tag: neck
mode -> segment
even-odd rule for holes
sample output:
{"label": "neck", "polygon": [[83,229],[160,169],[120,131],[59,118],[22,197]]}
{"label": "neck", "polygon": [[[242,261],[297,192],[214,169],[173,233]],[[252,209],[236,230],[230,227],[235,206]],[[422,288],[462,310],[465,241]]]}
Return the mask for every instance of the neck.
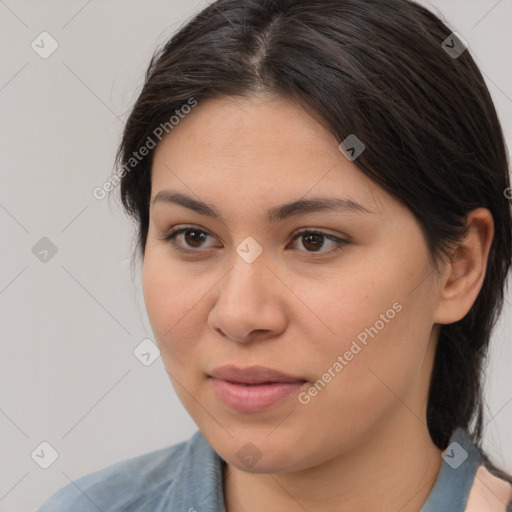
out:
{"label": "neck", "polygon": [[260,474],[247,473],[231,465],[225,466],[224,479],[224,489],[227,512],[255,512],[271,508],[273,512],[288,512],[292,510],[301,510],[329,512],[375,511],[386,512],[418,512],[431,492],[442,465],[441,452],[431,440],[426,426],[407,409],[402,408],[402,415],[386,427],[371,432],[350,452],[339,455],[318,466],[294,473]]}

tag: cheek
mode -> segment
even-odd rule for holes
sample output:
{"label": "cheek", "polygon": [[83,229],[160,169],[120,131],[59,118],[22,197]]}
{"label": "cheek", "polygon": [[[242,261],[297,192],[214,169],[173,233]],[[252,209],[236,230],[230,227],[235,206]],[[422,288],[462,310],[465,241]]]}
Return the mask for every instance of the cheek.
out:
{"label": "cheek", "polygon": [[[301,403],[309,402],[304,410],[304,422],[309,422],[311,429],[316,429],[317,417],[333,424],[332,430],[323,432],[318,439],[319,445],[325,437],[340,439],[347,445],[357,444],[359,436],[372,430],[386,418],[400,412],[406,402],[408,408],[417,409],[411,402],[418,386],[426,347],[428,339],[421,339],[414,327],[414,320],[411,316],[412,309],[408,303],[401,303],[402,307],[400,311],[393,309],[393,313],[388,312],[388,323],[376,323],[374,315],[360,313],[356,321],[348,315],[344,315],[344,324],[350,326],[343,332],[339,323],[340,333],[330,345],[324,345],[321,350],[311,351],[310,359],[316,379],[301,398]],[[387,308],[376,307],[377,311],[386,314]]]}
{"label": "cheek", "polygon": [[312,287],[310,278],[302,283],[297,282],[294,289],[301,298],[308,311],[295,317],[302,322],[302,329],[311,332],[314,323],[317,332],[321,334],[327,347],[332,346],[337,352],[349,349],[352,341],[358,339],[364,347],[365,341],[388,331],[390,325],[397,322],[398,317],[402,316],[407,301],[408,283],[419,277],[421,270],[410,264],[406,267],[391,257],[385,258],[366,257],[362,255],[355,264],[351,261],[344,262],[341,267],[323,275]]}
{"label": "cheek", "polygon": [[[373,414],[397,401],[395,394],[404,396],[412,387],[419,374],[429,339],[434,305],[429,289],[429,281],[423,279],[428,271],[424,266],[425,255],[419,252],[412,254],[411,249],[400,258],[387,249],[379,258],[362,259],[348,271],[332,275],[307,295],[307,302],[323,321],[323,332],[331,333],[324,337],[323,341],[316,337],[315,346],[311,346],[316,376],[322,381],[319,385],[326,399],[323,403],[332,402],[326,397],[332,393],[332,401],[345,404],[350,410]],[[313,340],[313,329],[305,317],[301,329],[310,335],[305,337]],[[322,382],[333,382],[325,385],[325,393]]]}
{"label": "cheek", "polygon": [[145,304],[149,320],[164,362],[169,369],[171,363],[175,368],[187,361],[190,357],[194,357],[194,352],[201,336],[205,320],[200,318],[201,314],[201,300],[209,288],[207,280],[198,276],[185,275],[164,256],[147,248],[143,268],[142,281]]}

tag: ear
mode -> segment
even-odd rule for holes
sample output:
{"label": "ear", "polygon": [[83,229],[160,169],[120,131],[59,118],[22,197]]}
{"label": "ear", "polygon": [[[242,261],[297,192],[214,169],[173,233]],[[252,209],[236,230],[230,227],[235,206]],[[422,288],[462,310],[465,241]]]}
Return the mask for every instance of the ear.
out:
{"label": "ear", "polygon": [[460,320],[468,313],[475,301],[484,282],[490,249],[494,234],[494,222],[491,212],[485,208],[479,208],[470,212],[465,219],[468,230],[466,234],[456,247],[451,256],[450,262],[445,264],[440,282],[438,302],[433,321],[439,324],[449,324]]}

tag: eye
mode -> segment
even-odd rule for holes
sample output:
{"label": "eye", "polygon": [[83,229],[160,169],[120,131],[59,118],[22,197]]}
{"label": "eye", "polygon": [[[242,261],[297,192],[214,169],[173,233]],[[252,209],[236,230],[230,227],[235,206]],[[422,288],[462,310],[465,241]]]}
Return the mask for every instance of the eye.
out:
{"label": "eye", "polygon": [[190,253],[195,252],[199,252],[193,249],[191,250],[184,248],[179,244],[174,240],[177,239],[179,235],[184,234],[183,238],[186,243],[186,247],[200,248],[207,236],[211,236],[205,231],[192,226],[187,226],[177,229],[173,229],[161,239],[170,243],[173,247],[182,252]]}
{"label": "eye", "polygon": [[[330,254],[342,250],[349,242],[333,235],[308,228],[310,229],[304,229],[296,233],[292,240],[293,243],[302,236],[303,245],[306,249],[305,253],[311,253]],[[186,226],[173,229],[162,238],[163,241],[170,242],[173,247],[179,251],[186,253],[198,253],[198,249],[204,247],[203,243],[210,235],[205,231],[194,226]],[[320,251],[324,246],[327,239],[332,245],[330,250]],[[175,242],[183,235],[181,239],[184,244]]]}
{"label": "eye", "polygon": [[341,250],[349,243],[348,241],[327,233],[320,231],[308,229],[305,229],[298,232],[293,239],[294,241],[301,237],[303,245],[308,250],[305,252],[313,252],[318,253],[320,249],[324,246],[324,242],[326,239],[332,243],[331,249],[321,252],[321,254],[330,254]]}

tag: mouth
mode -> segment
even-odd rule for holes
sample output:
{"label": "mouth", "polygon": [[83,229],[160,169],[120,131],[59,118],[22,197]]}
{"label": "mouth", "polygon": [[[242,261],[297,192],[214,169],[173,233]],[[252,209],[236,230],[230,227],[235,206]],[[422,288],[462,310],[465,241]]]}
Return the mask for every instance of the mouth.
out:
{"label": "mouth", "polygon": [[251,387],[258,386],[276,384],[278,384],[282,382],[274,381],[270,381],[255,383],[247,383],[235,381],[231,381],[227,380],[225,382],[238,385]]}
{"label": "mouth", "polygon": [[286,373],[273,369],[261,366],[254,366],[242,368],[231,365],[226,365],[214,369],[208,376],[236,384],[259,385],[263,384],[286,383],[306,382],[306,379],[301,376],[294,375]]}
{"label": "mouth", "polygon": [[306,379],[263,367],[238,368],[233,366],[223,366],[212,371],[209,377],[212,382],[215,393],[222,403],[238,413],[252,413],[261,412],[278,405],[299,390],[307,381]]}

